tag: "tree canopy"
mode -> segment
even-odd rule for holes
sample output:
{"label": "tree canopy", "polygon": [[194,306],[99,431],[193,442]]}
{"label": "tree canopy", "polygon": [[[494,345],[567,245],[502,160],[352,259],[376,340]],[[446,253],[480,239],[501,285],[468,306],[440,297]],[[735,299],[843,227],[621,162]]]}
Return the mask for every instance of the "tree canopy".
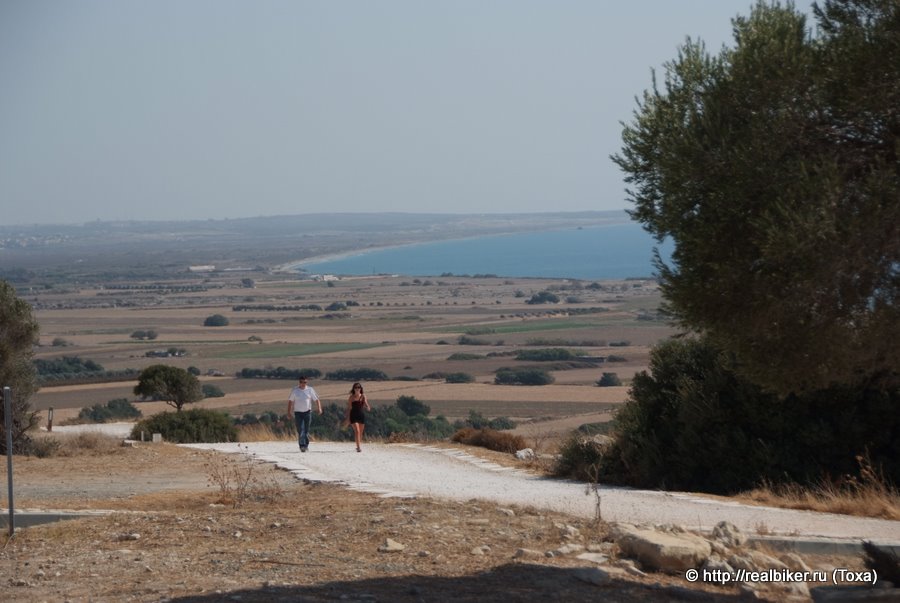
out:
{"label": "tree canopy", "polygon": [[676,244],[670,265],[656,258],[667,309],[684,328],[706,334],[715,344],[735,353],[741,371],[769,389],[783,393],[807,391],[840,383],[895,384],[900,360],[900,312],[896,303],[900,285],[900,5],[894,0],[829,0],[813,8],[818,29],[812,34],[803,15],[789,5],[758,3],[748,16],[733,19],[734,45],[712,56],[701,42],[688,41],[664,68],[664,78],[643,94],[632,121],[624,126],[622,152],[612,158],[626,174],[632,216],[660,241],[670,237]]}
{"label": "tree canopy", "polygon": [[184,369],[172,366],[158,364],[147,367],[140,373],[138,384],[134,389],[134,394],[139,396],[162,400],[180,412],[185,404],[201,400],[203,395],[199,380],[193,375]]}
{"label": "tree canopy", "polygon": [[[37,415],[30,408],[30,398],[37,389],[36,370],[32,361],[33,347],[38,341],[39,326],[33,315],[31,306],[17,296],[14,288],[4,280],[0,280],[0,428],[5,429],[5,406],[2,402],[3,392],[2,388],[10,387],[12,395],[11,413],[12,417],[13,453],[26,452],[30,441],[26,432],[37,424]],[[0,452],[7,455],[6,438],[2,437],[0,441]]]}

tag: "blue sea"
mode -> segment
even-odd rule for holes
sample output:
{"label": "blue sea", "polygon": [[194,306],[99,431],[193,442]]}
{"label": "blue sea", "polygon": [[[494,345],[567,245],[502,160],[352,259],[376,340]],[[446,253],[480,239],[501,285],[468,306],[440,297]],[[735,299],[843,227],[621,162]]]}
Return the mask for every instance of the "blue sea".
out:
{"label": "blue sea", "polygon": [[[409,245],[363,252],[334,259],[297,265],[310,273],[344,275],[397,274],[412,276],[437,276],[448,273],[459,275],[491,274],[506,277],[566,278],[592,280],[651,277],[656,273],[652,261],[655,240],[636,223],[625,223],[604,226],[492,236]],[[671,256],[672,246],[668,241],[659,247],[665,261]]]}

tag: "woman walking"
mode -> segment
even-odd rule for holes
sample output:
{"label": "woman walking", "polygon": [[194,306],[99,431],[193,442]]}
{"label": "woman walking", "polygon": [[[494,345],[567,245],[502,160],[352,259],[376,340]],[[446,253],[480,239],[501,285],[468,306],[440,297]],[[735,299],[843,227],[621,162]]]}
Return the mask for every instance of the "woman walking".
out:
{"label": "woman walking", "polygon": [[347,416],[354,433],[357,452],[361,452],[361,442],[365,428],[365,415],[364,410],[371,410],[370,406],[361,384],[357,382],[353,384],[348,400]]}

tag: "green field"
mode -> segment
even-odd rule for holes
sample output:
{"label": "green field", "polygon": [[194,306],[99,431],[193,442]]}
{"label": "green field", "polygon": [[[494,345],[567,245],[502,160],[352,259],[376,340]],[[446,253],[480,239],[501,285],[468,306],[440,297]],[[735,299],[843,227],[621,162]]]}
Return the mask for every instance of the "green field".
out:
{"label": "green field", "polygon": [[540,321],[491,326],[479,325],[460,325],[452,327],[444,327],[436,329],[429,329],[429,331],[450,333],[454,332],[475,335],[506,334],[539,331],[577,329],[584,329],[607,325],[618,325],[625,321],[573,321],[561,319]]}

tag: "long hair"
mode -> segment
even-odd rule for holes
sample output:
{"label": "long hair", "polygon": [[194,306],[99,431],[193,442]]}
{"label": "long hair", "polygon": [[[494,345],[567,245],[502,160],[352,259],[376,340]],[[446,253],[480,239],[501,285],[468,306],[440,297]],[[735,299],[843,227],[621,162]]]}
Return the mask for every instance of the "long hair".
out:
{"label": "long hair", "polygon": [[358,387],[361,395],[364,394],[364,390],[362,384],[358,382],[357,382],[352,385],[350,392],[351,395],[354,394],[354,390]]}

